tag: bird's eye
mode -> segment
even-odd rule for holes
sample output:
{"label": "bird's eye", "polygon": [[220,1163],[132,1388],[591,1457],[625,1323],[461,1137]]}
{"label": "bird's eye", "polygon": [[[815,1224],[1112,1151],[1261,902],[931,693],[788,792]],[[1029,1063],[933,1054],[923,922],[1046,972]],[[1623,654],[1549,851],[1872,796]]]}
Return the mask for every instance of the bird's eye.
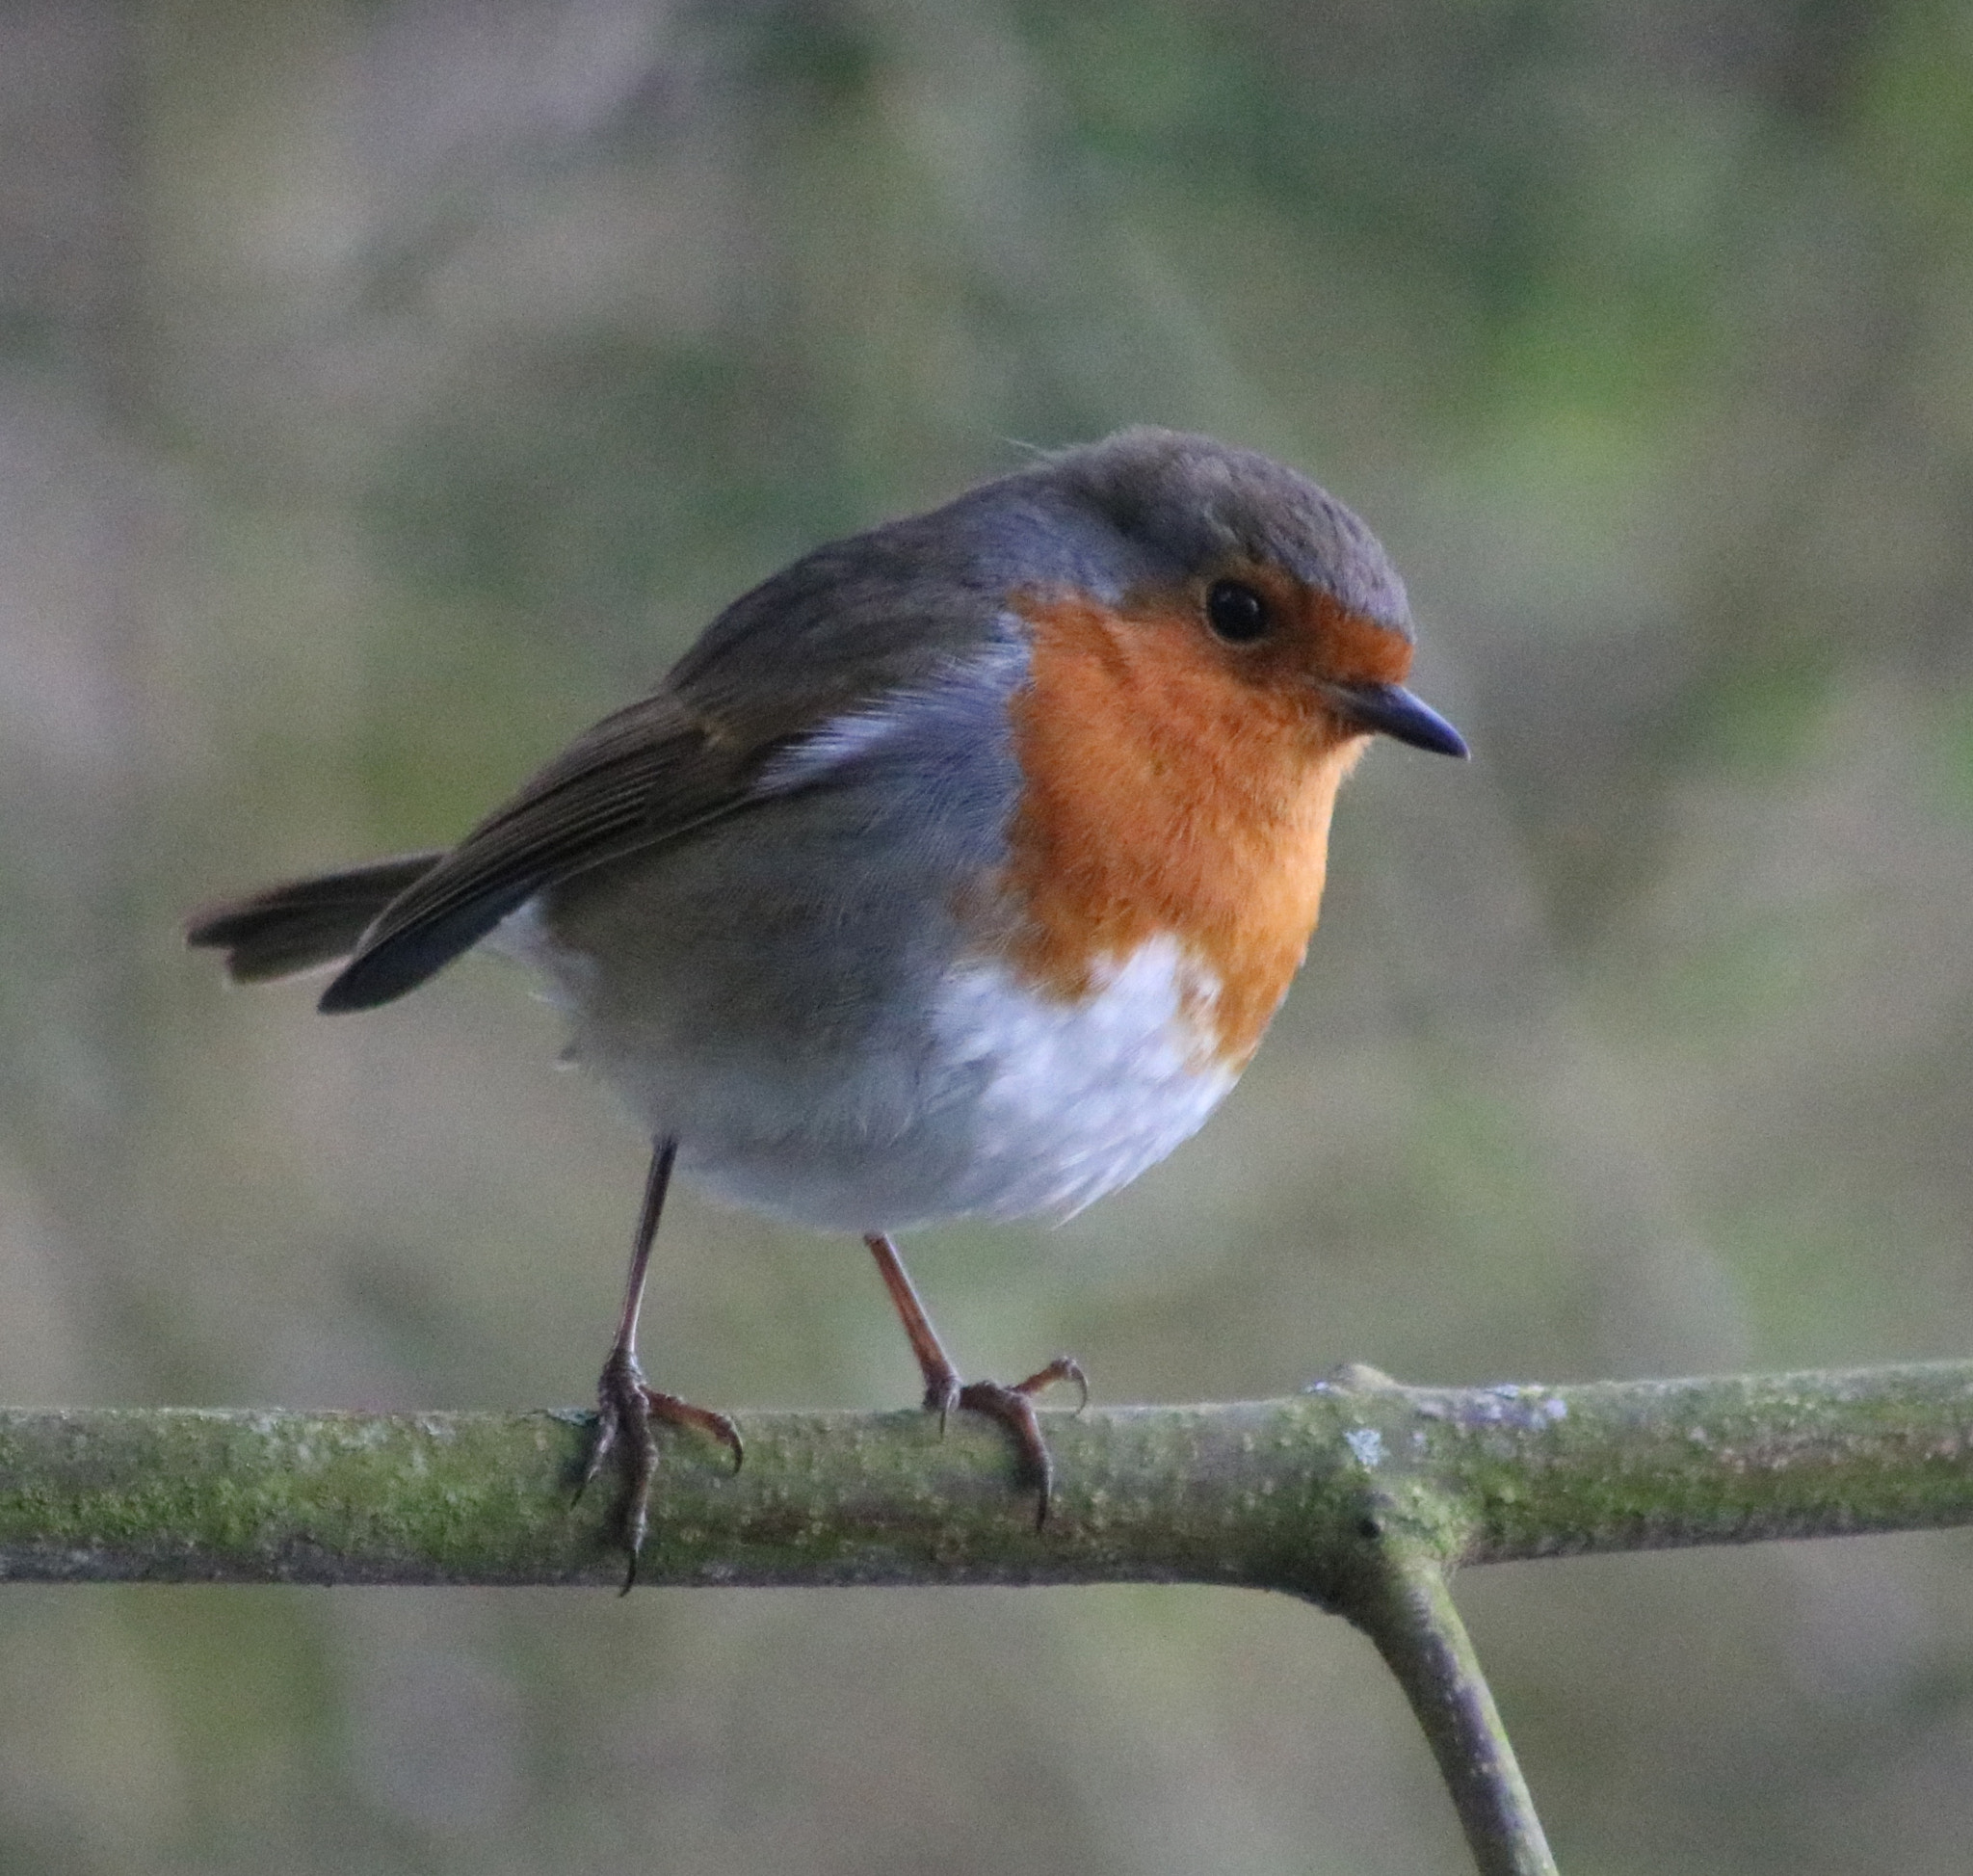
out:
{"label": "bird's eye", "polygon": [[1251,587],[1235,580],[1220,580],[1211,587],[1206,597],[1206,617],[1211,629],[1223,640],[1236,645],[1256,642],[1269,631],[1272,622],[1267,600]]}

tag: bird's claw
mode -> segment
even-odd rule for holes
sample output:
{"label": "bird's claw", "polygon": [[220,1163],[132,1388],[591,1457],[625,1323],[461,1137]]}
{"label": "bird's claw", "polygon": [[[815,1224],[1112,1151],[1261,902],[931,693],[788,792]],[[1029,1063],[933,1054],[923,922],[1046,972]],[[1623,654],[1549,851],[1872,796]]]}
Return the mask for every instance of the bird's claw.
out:
{"label": "bird's claw", "polygon": [[981,1414],[1006,1428],[1013,1440],[1021,1482],[1037,1492],[1036,1530],[1045,1527],[1052,1502],[1056,1475],[1052,1456],[1040,1429],[1034,1402],[1038,1395],[1056,1383],[1073,1381],[1080,1389],[1078,1415],[1088,1404],[1089,1387],[1086,1373],[1075,1360],[1065,1355],[1014,1385],[984,1380],[960,1386],[953,1376],[950,1396],[937,1386],[928,1388],[927,1406],[939,1412],[942,1435],[947,1414],[953,1407]]}
{"label": "bird's claw", "polygon": [[677,1396],[648,1387],[633,1352],[613,1350],[599,1377],[595,1434],[576,1493],[577,1500],[600,1473],[612,1451],[623,1448],[624,1487],[619,1509],[620,1538],[628,1556],[621,1593],[626,1595],[635,1584],[639,1558],[648,1528],[650,1495],[660,1455],[653,1423],[694,1428],[721,1441],[731,1450],[736,1473],[744,1461],[744,1445],[735,1422],[727,1414],[694,1405]]}

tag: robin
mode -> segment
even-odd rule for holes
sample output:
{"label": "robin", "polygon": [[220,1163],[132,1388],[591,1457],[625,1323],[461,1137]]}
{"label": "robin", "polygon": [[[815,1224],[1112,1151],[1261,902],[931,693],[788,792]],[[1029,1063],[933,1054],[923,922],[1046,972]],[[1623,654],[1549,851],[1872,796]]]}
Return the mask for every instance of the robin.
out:
{"label": "robin", "polygon": [[732,1420],[645,1386],[635,1342],[648,1259],[673,1168],[717,1197],[813,1229],[862,1233],[909,1338],[933,1412],[980,1411],[1007,1426],[1044,1519],[1052,1470],[1033,1401],[1051,1383],[1087,1381],[1067,1357],[1013,1385],[960,1382],[897,1254],[894,1232],[956,1217],[1066,1216],[1135,1177],[1196,1131],[1235,1083],[1290,984],[1317,921],[1335,793],[1376,733],[1450,756],[1467,753],[1454,727],[1404,688],[1415,647],[1404,586],[1367,527],[1324,489],[1267,457],[1199,436],[1142,427],[1040,459],[936,509],[816,549],[729,605],[654,691],[589,730],[456,845],[281,885],[196,917],[189,941],[221,949],[234,980],[258,981],[340,961],[319,1007],[339,1014],[392,1002],[474,947],[523,959],[569,1019],[572,1056],[610,1083],[654,1144],[622,1311],[598,1387],[599,1417],[584,1483],[618,1451],[631,1572],[645,1534],[659,1422],[699,1429],[743,1453]]}

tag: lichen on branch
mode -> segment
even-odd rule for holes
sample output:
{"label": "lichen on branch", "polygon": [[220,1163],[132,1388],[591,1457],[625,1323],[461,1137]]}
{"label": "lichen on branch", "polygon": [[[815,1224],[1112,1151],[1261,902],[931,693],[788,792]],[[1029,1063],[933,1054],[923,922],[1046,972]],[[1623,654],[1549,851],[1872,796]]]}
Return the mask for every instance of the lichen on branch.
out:
{"label": "lichen on branch", "polygon": [[[684,1435],[667,1437],[641,1582],[659,1584],[1052,1583],[1176,1580],[1277,1588],[1347,1611],[1356,1578],[1390,1543],[1446,1565],[1973,1521],[1973,1364],[1942,1363],[1838,1373],[1469,1388],[1403,1387],[1367,1368],[1345,1369],[1300,1395],[1265,1402],[1045,1414],[1060,1481],[1047,1527],[1035,1531],[1000,1432],[960,1414],[944,1437],[925,1414],[740,1414],[747,1462],[736,1474],[724,1450]],[[573,1499],[588,1420],[582,1414],[359,1414],[165,1409],[0,1411],[0,1572],[13,1579],[615,1584],[621,1574],[607,1491]]]}

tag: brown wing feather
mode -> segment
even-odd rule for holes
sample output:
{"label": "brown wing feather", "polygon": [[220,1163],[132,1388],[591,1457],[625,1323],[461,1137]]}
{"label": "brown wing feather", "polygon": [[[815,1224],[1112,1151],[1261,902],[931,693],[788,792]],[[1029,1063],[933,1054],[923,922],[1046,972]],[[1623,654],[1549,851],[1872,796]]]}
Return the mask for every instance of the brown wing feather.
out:
{"label": "brown wing feather", "polygon": [[473,944],[544,885],[675,837],[745,804],[754,751],[733,743],[688,710],[671,692],[663,690],[599,722],[473,831],[433,869],[389,905],[320,1001],[325,1012],[372,1008],[408,991]]}

